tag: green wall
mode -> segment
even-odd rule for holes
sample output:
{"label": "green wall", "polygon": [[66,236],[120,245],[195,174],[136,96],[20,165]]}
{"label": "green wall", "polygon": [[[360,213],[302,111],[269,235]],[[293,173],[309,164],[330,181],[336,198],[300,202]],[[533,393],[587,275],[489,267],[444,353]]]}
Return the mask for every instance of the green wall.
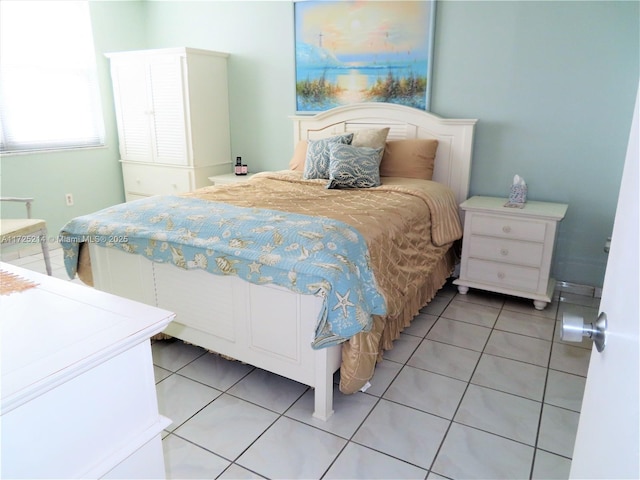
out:
{"label": "green wall", "polygon": [[[506,196],[514,173],[527,179],[530,199],[568,202],[570,209],[560,228],[553,274],[560,280],[600,287],[607,259],[602,246],[611,233],[639,73],[640,17],[639,2],[528,2],[438,1],[431,111],[446,117],[478,118],[471,183],[471,194]],[[232,142],[232,158],[241,155],[252,171],[285,169],[293,149],[290,116],[295,110],[294,87],[293,4],[288,1],[186,1],[108,2],[94,1],[91,7],[103,93],[108,146],[101,150],[8,157],[2,159],[2,192],[8,195],[36,195],[36,214],[47,219],[55,232],[68,219],[123,200],[108,65],[103,52],[132,49],[187,46],[228,52]],[[68,192],[75,194],[76,207],[65,207],[63,196]]]}
{"label": "green wall", "polygon": [[286,169],[293,150],[293,126],[288,117],[295,113],[295,74],[293,18],[293,4],[287,1],[230,1],[226,2],[150,1],[147,10],[148,42],[157,47],[172,47],[182,45],[221,51],[230,53],[228,68],[232,158],[240,156],[252,171]]}
{"label": "green wall", "polygon": [[433,111],[444,116],[470,116],[478,119],[470,188],[472,194],[505,196],[514,175],[519,174],[528,182],[529,199],[570,204],[567,215],[560,226],[553,274],[561,280],[590,285],[602,285],[607,257],[603,249],[607,237],[611,235],[639,75],[639,2],[574,2],[446,2],[438,4]]}

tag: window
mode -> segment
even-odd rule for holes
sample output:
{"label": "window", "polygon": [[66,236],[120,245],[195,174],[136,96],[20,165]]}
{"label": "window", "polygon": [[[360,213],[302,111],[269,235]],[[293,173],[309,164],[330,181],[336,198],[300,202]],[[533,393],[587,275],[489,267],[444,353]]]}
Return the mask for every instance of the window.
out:
{"label": "window", "polygon": [[1,0],[0,6],[0,148],[2,152],[30,151],[100,146],[104,144],[104,128],[99,93],[88,1],[37,1]]}

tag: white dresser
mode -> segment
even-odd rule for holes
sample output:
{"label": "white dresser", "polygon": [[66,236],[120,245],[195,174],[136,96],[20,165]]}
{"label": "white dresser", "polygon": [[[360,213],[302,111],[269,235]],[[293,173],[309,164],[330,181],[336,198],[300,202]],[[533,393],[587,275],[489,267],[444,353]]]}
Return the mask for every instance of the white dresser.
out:
{"label": "white dresser", "polygon": [[0,296],[1,354],[1,478],[128,478],[164,478],[165,473],[160,433],[172,422],[159,415],[149,337],[163,330],[174,317],[173,313],[102,292],[92,288],[0,263],[3,290],[14,284],[27,289]]}
{"label": "white dresser", "polygon": [[187,48],[172,48],[111,53],[106,55],[110,60],[125,194],[127,201],[150,195],[178,193],[209,185],[208,176],[231,172],[229,117],[227,76],[227,53]]}
{"label": "white dresser", "polygon": [[508,199],[502,198],[475,196],[462,203],[461,207],[465,214],[463,246],[459,278],[455,282],[461,294],[466,294],[470,287],[532,299],[536,309],[543,310],[552,299],[556,281],[550,277],[550,272],[558,223],[564,218],[568,205],[555,203],[530,201],[522,208],[504,207]]}

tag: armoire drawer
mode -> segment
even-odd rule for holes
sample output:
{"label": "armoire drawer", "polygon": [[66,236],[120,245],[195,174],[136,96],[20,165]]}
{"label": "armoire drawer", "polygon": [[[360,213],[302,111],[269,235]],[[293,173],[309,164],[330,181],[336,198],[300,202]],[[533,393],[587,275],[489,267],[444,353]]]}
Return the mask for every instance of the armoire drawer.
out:
{"label": "armoire drawer", "polygon": [[538,287],[540,272],[538,268],[514,265],[471,258],[467,261],[466,278],[467,280],[513,289],[517,289],[523,291],[536,292]]}
{"label": "armoire drawer", "polygon": [[545,239],[547,223],[543,222],[533,221],[529,219],[519,219],[504,215],[500,216],[478,213],[472,213],[470,234],[485,235],[507,238],[517,239],[543,243]]}
{"label": "armoire drawer", "polygon": [[472,237],[469,241],[469,257],[490,260],[534,267],[540,267],[543,259],[544,244],[539,243],[476,235],[472,235]]}
{"label": "armoire drawer", "polygon": [[190,191],[192,189],[191,174],[190,170],[185,170],[163,166],[143,165],[137,165],[129,163],[122,163],[123,175],[125,191],[132,194],[144,195],[172,194]]}

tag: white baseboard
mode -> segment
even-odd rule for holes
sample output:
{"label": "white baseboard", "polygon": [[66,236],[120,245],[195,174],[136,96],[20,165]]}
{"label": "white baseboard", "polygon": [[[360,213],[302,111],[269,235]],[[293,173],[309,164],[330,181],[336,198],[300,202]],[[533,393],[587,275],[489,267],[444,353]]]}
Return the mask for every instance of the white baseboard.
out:
{"label": "white baseboard", "polygon": [[555,289],[556,292],[561,292],[570,293],[578,295],[582,295],[590,297],[601,298],[602,289],[599,287],[584,285],[568,282],[561,281],[557,281]]}

